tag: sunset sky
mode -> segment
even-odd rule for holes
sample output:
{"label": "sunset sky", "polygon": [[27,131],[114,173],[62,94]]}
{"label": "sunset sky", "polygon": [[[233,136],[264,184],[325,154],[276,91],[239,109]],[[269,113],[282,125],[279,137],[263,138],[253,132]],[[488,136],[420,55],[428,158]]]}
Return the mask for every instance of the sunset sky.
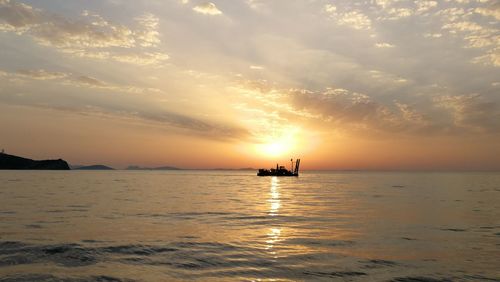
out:
{"label": "sunset sky", "polygon": [[395,0],[338,1],[328,0],[215,0],[211,2],[191,0],[74,0],[30,1],[0,0],[0,147],[13,154],[37,159],[62,158],[73,164],[105,164],[119,168],[130,165],[153,166],[169,165],[188,168],[241,167],[271,167],[278,161],[287,165],[290,158],[300,157],[304,169],[432,169],[487,170],[500,169],[500,2],[496,0],[399,1]]}

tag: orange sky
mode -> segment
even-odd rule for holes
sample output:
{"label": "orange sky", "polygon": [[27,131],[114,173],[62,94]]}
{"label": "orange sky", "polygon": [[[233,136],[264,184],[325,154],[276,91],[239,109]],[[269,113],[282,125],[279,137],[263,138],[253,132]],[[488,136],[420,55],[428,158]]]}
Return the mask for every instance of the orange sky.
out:
{"label": "orange sky", "polygon": [[494,1],[413,1],[406,3],[391,1],[253,1],[98,1],[55,4],[50,1],[29,1],[5,0],[0,2],[0,145],[9,153],[37,159],[62,158],[73,164],[104,164],[119,168],[130,165],[151,166],[171,165],[186,168],[214,168],[269,167],[278,162],[288,165],[288,159],[301,157],[303,169],[440,170],[500,170],[500,74],[498,4]]}
{"label": "orange sky", "polygon": [[498,157],[500,153],[500,146],[492,140],[484,140],[466,137],[461,138],[437,136],[392,136],[365,138],[346,136],[337,136],[319,135],[312,139],[302,140],[300,135],[296,136],[298,144],[280,155],[269,155],[267,151],[259,151],[260,147],[248,142],[234,141],[207,140],[196,136],[188,136],[181,134],[169,134],[153,125],[133,124],[125,120],[109,120],[104,117],[85,116],[80,114],[71,114],[14,106],[1,106],[0,123],[1,128],[9,128],[13,123],[17,126],[9,129],[10,134],[3,137],[4,144],[9,144],[13,148],[9,153],[40,159],[61,157],[73,164],[86,164],[103,163],[119,168],[123,168],[129,165],[153,166],[171,165],[186,168],[214,168],[271,167],[277,162],[287,165],[290,157],[301,157],[303,169],[341,169],[398,170],[489,170],[498,168]]}

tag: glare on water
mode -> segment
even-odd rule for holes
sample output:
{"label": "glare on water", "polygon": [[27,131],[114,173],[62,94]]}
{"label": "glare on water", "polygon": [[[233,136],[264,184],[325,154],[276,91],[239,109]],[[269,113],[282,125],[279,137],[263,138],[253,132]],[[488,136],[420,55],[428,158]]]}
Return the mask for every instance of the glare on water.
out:
{"label": "glare on water", "polygon": [[299,177],[256,177],[255,172],[227,171],[129,172],[125,171],[103,172],[2,172],[0,176],[0,275],[23,281],[68,279],[98,281],[108,277],[119,279],[129,278],[148,281],[197,279],[218,281],[251,280],[367,280],[378,281],[415,278],[461,280],[499,279],[498,266],[498,247],[500,243],[500,175],[491,173],[304,173]]}

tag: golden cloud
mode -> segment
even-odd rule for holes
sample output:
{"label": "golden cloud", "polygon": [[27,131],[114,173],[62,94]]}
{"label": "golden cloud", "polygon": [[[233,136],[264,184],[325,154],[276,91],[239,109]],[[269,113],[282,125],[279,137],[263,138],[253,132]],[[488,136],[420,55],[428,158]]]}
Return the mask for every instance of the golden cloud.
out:
{"label": "golden cloud", "polygon": [[194,8],[193,6],[193,10],[199,13],[207,15],[219,15],[223,13],[218,9],[214,3],[210,2],[206,2],[195,6]]}
{"label": "golden cloud", "polygon": [[[156,47],[160,42],[160,35],[158,31],[159,19],[151,14],[145,14],[135,19],[137,27],[133,28],[118,24],[114,24],[96,14],[84,11],[81,19],[69,19],[59,15],[48,13],[25,4],[7,0],[1,0],[0,5],[0,31],[17,33],[21,35],[25,34],[30,36],[41,45],[55,48],[65,53],[96,59],[114,59],[121,62],[136,63],[142,65],[160,62],[168,58],[167,54],[160,55],[149,51],[145,52],[135,47],[149,48]],[[115,49],[126,49],[137,57],[145,56],[147,60],[138,60],[122,59],[123,55],[116,53]]]}

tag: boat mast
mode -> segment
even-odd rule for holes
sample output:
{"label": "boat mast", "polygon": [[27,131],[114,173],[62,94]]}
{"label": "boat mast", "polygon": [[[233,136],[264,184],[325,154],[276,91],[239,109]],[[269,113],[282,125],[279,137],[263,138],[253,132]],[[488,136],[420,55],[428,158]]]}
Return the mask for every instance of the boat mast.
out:
{"label": "boat mast", "polygon": [[298,175],[300,163],[300,159],[297,159],[295,165],[296,163],[295,167],[294,174],[297,174]]}

